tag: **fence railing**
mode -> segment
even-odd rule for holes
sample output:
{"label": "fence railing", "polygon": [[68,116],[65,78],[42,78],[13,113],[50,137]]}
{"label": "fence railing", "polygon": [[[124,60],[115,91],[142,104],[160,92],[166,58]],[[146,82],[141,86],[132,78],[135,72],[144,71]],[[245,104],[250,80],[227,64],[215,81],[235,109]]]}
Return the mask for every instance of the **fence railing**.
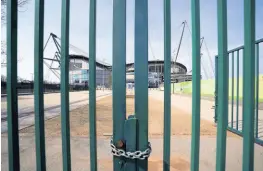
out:
{"label": "fence railing", "polygon": [[[148,138],[148,65],[148,0],[135,0],[135,115],[126,119],[125,69],[126,53],[126,0],[113,0],[113,83],[113,136],[112,145],[122,150],[144,150],[149,147]],[[255,51],[253,42],[255,42],[255,0],[244,0],[245,49],[244,58],[244,87],[243,120],[243,171],[253,171],[254,163],[254,136],[250,133],[254,131],[255,77]],[[8,141],[9,171],[20,171],[19,151],[17,84],[17,51],[18,11],[17,0],[7,0],[7,83]],[[226,136],[228,117],[228,73],[227,30],[227,0],[218,0],[217,8],[218,14],[218,71],[218,108],[216,162],[216,171],[225,171],[226,155]],[[34,69],[35,121],[36,170],[41,171],[46,170],[45,134],[44,119],[43,82],[43,46],[44,24],[44,0],[35,0],[35,20],[34,25],[35,29],[34,54]],[[62,0],[61,27],[61,120],[62,146],[63,170],[67,171],[71,170],[69,99],[69,30],[70,0]],[[192,107],[192,130],[191,153],[191,171],[199,171],[200,125],[200,5],[199,0],[191,0],[192,32],[192,78],[193,82]],[[97,171],[96,111],[96,0],[90,0],[89,39],[89,122],[90,130],[90,170]],[[164,137],[163,170],[170,170],[171,102],[170,72],[171,68],[171,7],[170,0],[164,0],[164,59],[165,63],[164,80]],[[127,159],[122,156],[114,155],[113,167],[115,171],[126,169],[143,171],[148,169],[148,156],[141,160]],[[132,126],[129,138],[124,136],[124,128]]]}
{"label": "fence railing", "polygon": [[[244,119],[242,114],[243,112],[242,108],[244,103],[243,98],[243,93],[241,88],[240,90],[240,83],[242,87],[244,82],[243,79],[245,66],[244,59],[244,46],[241,46],[228,51],[228,57],[231,62],[231,71],[229,77],[230,82],[228,87],[230,91],[229,98],[229,105],[230,110],[228,113],[228,124],[227,128],[228,130],[237,134],[243,137],[243,121]],[[263,128],[261,124],[263,117],[259,118],[259,78],[260,80],[259,69],[260,64],[259,61],[259,47],[262,42],[263,44],[263,39],[258,39],[260,40],[255,41],[255,79],[255,109],[254,107],[255,113],[255,119],[254,123],[255,127],[255,142],[263,146],[263,134],[258,130]],[[218,99],[218,72],[217,67],[218,69],[218,56],[216,56],[215,59],[216,72],[215,95],[215,122],[217,122],[217,117],[218,109],[217,111]],[[244,65],[240,67],[240,63]],[[240,73],[240,70],[243,71],[243,73]],[[239,95],[242,94],[242,96]]]}

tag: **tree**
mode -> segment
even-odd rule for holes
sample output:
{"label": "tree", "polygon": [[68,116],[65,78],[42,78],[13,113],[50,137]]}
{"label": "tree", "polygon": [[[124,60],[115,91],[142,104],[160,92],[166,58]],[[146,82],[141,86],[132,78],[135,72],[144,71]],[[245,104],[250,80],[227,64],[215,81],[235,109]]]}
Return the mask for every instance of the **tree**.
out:
{"label": "tree", "polygon": [[[7,0],[1,0],[1,20],[3,25],[3,21],[7,20],[6,19],[6,10]],[[21,8],[25,6],[30,0],[18,0],[18,8]]]}
{"label": "tree", "polygon": [[[4,26],[6,23],[6,10],[7,0],[1,0],[1,26]],[[6,42],[2,40],[1,41],[1,66],[4,66],[6,62]],[[25,5],[29,3],[30,0],[18,0],[18,10],[24,7],[25,7]]]}

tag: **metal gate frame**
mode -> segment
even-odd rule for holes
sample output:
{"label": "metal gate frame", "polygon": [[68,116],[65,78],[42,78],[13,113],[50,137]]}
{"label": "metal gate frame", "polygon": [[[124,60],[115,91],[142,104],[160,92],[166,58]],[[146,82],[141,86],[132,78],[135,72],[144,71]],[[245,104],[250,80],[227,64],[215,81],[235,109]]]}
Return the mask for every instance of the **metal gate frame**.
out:
{"label": "metal gate frame", "polygon": [[[240,118],[240,112],[244,116],[243,112],[245,111],[239,111],[240,100],[239,93],[239,82],[240,72],[239,74],[240,69],[239,68],[240,60],[244,60],[244,46],[239,46],[241,47],[238,47],[228,51],[228,60],[232,59],[231,60],[231,97],[227,100],[231,100],[231,110],[232,111],[228,112],[228,116],[231,118],[227,125],[228,130],[241,136],[243,136],[243,118],[242,120],[238,119]],[[255,139],[255,143],[260,144],[258,145],[263,145],[263,137],[259,137],[259,110],[258,106],[259,104],[259,45],[263,42],[263,38],[255,41],[255,75],[255,106],[254,110],[255,117],[254,121],[255,129],[255,133],[254,137]],[[215,79],[215,115],[214,119],[215,124],[217,122],[218,108],[218,95],[217,97],[218,91],[218,72],[219,74],[218,65],[218,56],[216,56],[215,59],[215,66],[216,70]],[[235,113],[236,118],[234,118],[234,106],[238,106],[236,108],[236,115]],[[245,64],[243,61],[243,68],[247,66]],[[235,85],[236,87],[236,98],[235,95]],[[246,72],[243,70],[243,76]],[[236,82],[235,80],[235,74],[236,73]],[[242,54],[243,53],[242,57],[240,54]],[[236,69],[235,66],[235,62],[236,64]],[[243,100],[243,104],[245,103]],[[230,81],[230,76],[229,79]],[[243,83],[244,85],[244,80]],[[244,95],[244,90],[243,93]]]}
{"label": "metal gate frame", "polygon": [[[135,116],[137,120],[138,131],[136,137],[132,141],[131,148],[138,150],[144,150],[148,144],[148,86],[147,82],[148,40],[148,0],[135,0]],[[244,95],[244,105],[243,144],[243,171],[251,171],[254,167],[254,137],[250,132],[254,131],[255,77],[255,50],[254,46],[255,38],[255,0],[244,0],[244,11],[245,43],[244,64],[245,68],[244,75],[244,88],[246,91]],[[17,35],[18,25],[17,0],[7,0],[7,89],[8,136],[9,168],[10,171],[20,171],[19,151],[18,110],[17,92],[16,88],[17,84]],[[113,0],[113,121],[113,143],[116,145],[120,140],[124,142],[124,125],[126,121],[125,98],[126,22],[126,0]],[[228,102],[228,68],[227,35],[227,0],[218,0],[217,8],[218,12],[218,71],[218,106],[216,165],[216,170],[221,171],[225,170],[226,151],[226,141]],[[35,3],[34,71],[35,119],[36,153],[37,171],[46,171],[44,123],[43,78],[43,46],[44,24],[44,0],[36,0]],[[193,75],[192,114],[191,168],[191,171],[199,171],[200,115],[200,4],[199,0],[191,0],[192,32],[192,71]],[[62,0],[61,37],[61,112],[63,163],[63,171],[71,171],[69,100],[69,82],[68,78],[69,64],[69,28],[70,0]],[[164,142],[163,165],[163,170],[170,170],[170,166],[171,104],[170,70],[171,56],[171,9],[170,0],[164,0],[164,58],[165,62],[164,83]],[[96,113],[96,74],[95,70],[96,52],[96,0],[90,0],[89,56],[90,80],[89,106],[90,124],[90,170],[97,171]],[[145,160],[135,160],[129,161],[122,157],[114,156],[114,171],[124,170],[123,166],[127,161],[132,165],[125,168],[132,171],[135,166],[137,170],[143,171],[148,169],[147,157]]]}

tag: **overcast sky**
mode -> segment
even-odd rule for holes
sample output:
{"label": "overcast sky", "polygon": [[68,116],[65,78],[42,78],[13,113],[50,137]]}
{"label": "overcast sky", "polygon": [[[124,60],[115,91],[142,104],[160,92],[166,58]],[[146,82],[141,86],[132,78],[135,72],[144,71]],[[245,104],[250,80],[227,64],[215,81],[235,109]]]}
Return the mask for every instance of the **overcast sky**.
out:
{"label": "overcast sky", "polygon": [[[34,1],[32,1],[23,8],[19,14],[18,35],[18,53],[20,60],[18,64],[18,75],[23,78],[30,79],[33,72],[34,28]],[[112,12],[113,14],[112,0],[97,0],[97,58],[102,61],[103,59],[110,64],[112,63]],[[88,53],[89,27],[89,0],[72,0],[70,10],[70,43]],[[148,0],[149,32],[149,56],[149,60],[158,59],[163,60],[163,0]],[[204,36],[207,45],[212,58],[217,54],[217,0],[200,0],[201,4],[201,36]],[[243,0],[228,0],[228,47],[230,49],[243,44],[244,32]],[[172,0],[172,29],[172,50],[177,49],[182,28],[182,22],[186,20],[191,30],[191,21],[190,0]],[[57,0],[45,0],[45,42],[51,31],[60,37],[61,27],[61,1]],[[127,0],[127,62],[134,62],[134,0]],[[191,36],[188,29],[186,28],[180,53],[177,61],[187,66],[188,70],[191,70]],[[263,38],[263,0],[256,0],[256,39]],[[209,75],[209,77],[213,75],[207,51],[202,47],[203,59],[203,68],[202,72],[206,71]],[[45,56],[53,57],[54,51],[54,44],[45,50]],[[55,80],[55,77],[45,68],[45,79]],[[6,29],[2,24],[2,40],[6,39]],[[6,68],[1,68],[2,74],[6,74]],[[259,48],[262,52],[263,47]],[[261,54],[261,61],[263,60]],[[261,68],[261,74],[263,71]]]}

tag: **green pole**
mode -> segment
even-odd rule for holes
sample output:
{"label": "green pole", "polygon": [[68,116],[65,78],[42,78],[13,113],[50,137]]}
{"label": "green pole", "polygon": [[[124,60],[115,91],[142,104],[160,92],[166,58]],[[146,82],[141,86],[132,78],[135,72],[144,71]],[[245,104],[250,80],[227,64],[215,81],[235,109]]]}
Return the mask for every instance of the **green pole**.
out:
{"label": "green pole", "polygon": [[215,106],[214,119],[214,123],[217,123],[218,117],[218,56],[215,56]]}
{"label": "green pole", "polygon": [[255,137],[258,138],[258,111],[259,113],[258,109],[259,110],[258,106],[259,100],[259,45],[257,42],[256,47],[256,103],[255,101],[256,105],[255,103],[256,106],[255,111],[256,109],[255,113],[256,111],[255,116],[255,123],[256,121],[255,125],[256,129],[255,133]]}
{"label": "green pole", "polygon": [[62,3],[61,35],[61,122],[62,144],[63,166],[63,170],[66,171],[70,171],[71,169],[71,163],[70,142],[70,127],[69,106],[69,22],[70,4],[70,0],[63,0]]}
{"label": "green pole", "polygon": [[39,171],[45,171],[46,169],[45,143],[45,129],[44,125],[45,121],[44,112],[44,105],[43,84],[43,50],[44,44],[43,46],[44,34],[44,0],[36,0],[35,3],[35,22],[34,49],[34,97],[35,119],[35,130],[36,152],[36,169]]}
{"label": "green pole", "polygon": [[[134,42],[135,48],[134,47],[135,53],[135,110],[135,115],[138,120],[137,146],[137,150],[145,150],[148,146],[148,78],[148,21],[148,0],[135,0],[135,38]],[[143,160],[137,160],[137,171],[144,171],[148,170],[148,159]]]}
{"label": "green pole", "polygon": [[89,28],[89,117],[90,143],[90,170],[92,171],[96,171],[97,169],[97,151],[96,130],[96,0],[90,0],[90,13],[89,18],[90,16],[89,23],[90,21]]}
{"label": "green pole", "polygon": [[19,150],[19,141],[18,120],[18,113],[17,90],[17,23],[18,25],[17,18],[18,18],[17,11],[18,10],[17,5],[17,0],[8,0],[7,3],[7,111],[8,133],[8,146],[9,168],[10,171],[20,171]]}
{"label": "green pole", "polygon": [[244,0],[244,31],[245,29],[244,38],[245,41],[244,46],[244,74],[243,89],[245,90],[243,96],[243,108],[244,112],[243,116],[243,171],[254,171],[254,131],[255,97],[255,44],[254,46],[255,40],[255,0]]}
{"label": "green pole", "polygon": [[[243,62],[242,60],[243,66],[241,67],[243,67],[242,71],[242,75],[243,77],[244,78],[245,72],[245,68],[244,70],[245,66],[244,60],[245,54],[245,49],[243,48],[242,54],[243,52],[242,58],[243,56]],[[242,125],[241,132],[243,132],[244,124],[244,108],[243,104],[242,105],[242,120],[241,121]],[[245,90],[244,87],[243,88],[242,91],[243,96],[242,103],[245,102],[244,101],[244,96],[245,92],[244,94]],[[244,86],[244,80],[244,79],[243,78],[243,83],[242,81],[243,86]]]}
{"label": "green pole", "polygon": [[218,114],[217,133],[217,137],[216,160],[216,171],[224,171],[225,169],[226,147],[226,134],[228,119],[228,89],[229,65],[229,61],[227,49],[227,1],[225,0],[217,0],[218,26],[218,79]]}
{"label": "green pole", "polygon": [[[116,146],[118,141],[124,141],[124,125],[126,117],[126,0],[113,0],[113,63],[112,70],[113,80],[112,82],[113,98],[113,140],[114,143]],[[124,158],[113,156],[113,171],[119,171],[123,169],[125,162]]]}
{"label": "green pole", "polygon": [[200,58],[201,60],[200,53],[200,4],[199,0],[192,0],[191,6],[192,22],[192,75],[192,91],[193,89],[192,98],[192,128],[191,149],[191,171],[198,171],[199,169],[199,155],[200,133],[200,79],[201,75],[200,66]]}
{"label": "green pole", "polygon": [[170,170],[170,150],[171,122],[171,7],[170,0],[164,0],[164,144],[163,165],[163,170],[166,171]]}
{"label": "green pole", "polygon": [[237,90],[236,105],[236,109],[237,107],[236,112],[236,127],[237,131],[239,128],[238,129],[239,117],[239,49],[237,52]]}
{"label": "green pole", "polygon": [[[137,119],[132,115],[130,115],[128,119],[125,121],[124,130],[124,135],[126,146],[126,151],[136,151],[136,145],[137,123]],[[124,170],[127,171],[136,171],[136,160],[132,159],[126,159],[125,168]]]}
{"label": "green pole", "polygon": [[231,90],[231,128],[233,128],[234,109],[234,52],[232,52],[232,61],[231,59],[232,65],[231,70],[232,80],[231,87],[232,85]]}

